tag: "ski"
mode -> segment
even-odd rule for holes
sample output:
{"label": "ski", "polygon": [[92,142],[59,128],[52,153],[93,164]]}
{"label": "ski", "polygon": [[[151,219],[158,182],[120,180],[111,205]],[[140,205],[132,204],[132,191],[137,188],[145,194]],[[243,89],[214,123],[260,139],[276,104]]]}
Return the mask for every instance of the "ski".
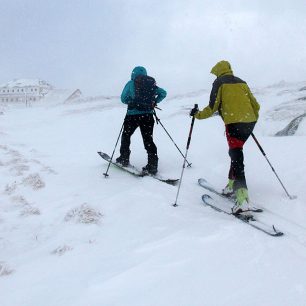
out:
{"label": "ski", "polygon": [[158,175],[153,175],[148,173],[144,173],[143,171],[138,169],[134,166],[130,165],[128,167],[124,167],[121,165],[115,162],[111,161],[111,159],[109,155],[100,151],[96,152],[98,153],[100,157],[120,169],[134,176],[138,177],[142,177],[149,176],[160,181],[171,185],[175,185],[178,183],[179,179],[166,179]]}
{"label": "ski", "polygon": [[256,229],[270,236],[277,237],[281,236],[284,234],[282,232],[277,230],[274,225],[271,226],[264,223],[256,219],[253,215],[249,214],[234,214],[229,210],[231,209],[221,208],[218,201],[216,204],[215,198],[214,200],[210,195],[206,194],[205,194],[203,195],[202,196],[202,200],[204,204],[219,212],[221,212],[234,217]]}
{"label": "ski", "polygon": [[[203,178],[199,178],[198,180],[198,184],[202,187],[211,192],[233,203],[235,203],[235,199],[233,197],[227,196],[223,194],[217,190],[212,186]],[[251,209],[247,210],[248,211],[258,213],[263,212],[263,209],[259,208],[257,208],[253,206]]]}

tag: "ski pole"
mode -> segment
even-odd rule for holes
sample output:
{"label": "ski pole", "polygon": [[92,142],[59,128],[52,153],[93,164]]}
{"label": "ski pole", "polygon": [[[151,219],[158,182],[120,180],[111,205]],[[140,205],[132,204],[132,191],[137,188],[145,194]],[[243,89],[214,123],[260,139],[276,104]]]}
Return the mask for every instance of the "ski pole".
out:
{"label": "ski pole", "polygon": [[[168,135],[170,139],[173,143],[179,152],[182,156],[184,159],[184,155],[183,154],[173,139],[164,126],[159,118],[158,118],[156,113],[154,109],[153,114],[157,122],[157,124],[160,123],[160,124],[165,131],[167,135]],[[191,163],[188,162],[188,160],[186,160],[187,164],[187,167],[191,167]]]}
{"label": "ski pole", "polygon": [[[181,173],[178,189],[176,196],[175,203],[173,205],[174,207],[178,206],[177,203],[178,198],[181,186],[183,175],[187,158],[189,148],[191,140],[192,133],[195,119],[194,115],[192,118],[189,134],[187,143],[186,150],[184,158],[184,161]],[[198,108],[198,104],[195,104],[194,108]]]}
{"label": "ski pole", "polygon": [[261,146],[258,141],[254,134],[252,133],[251,135],[258,147],[261,152],[267,161],[270,166],[272,170],[276,176],[281,185],[285,191],[287,195],[289,198],[290,199],[294,199],[297,197],[295,196],[291,196],[286,189],[284,185],[280,179],[272,165],[266,155],[266,154]]}
{"label": "ski pole", "polygon": [[122,132],[124,125],[124,121],[121,128],[121,129],[116,142],[115,146],[113,151],[109,162],[107,168],[106,172],[102,174],[105,176],[106,179],[109,175],[108,174],[108,173],[110,166],[111,163],[116,149],[118,142],[122,133]]}

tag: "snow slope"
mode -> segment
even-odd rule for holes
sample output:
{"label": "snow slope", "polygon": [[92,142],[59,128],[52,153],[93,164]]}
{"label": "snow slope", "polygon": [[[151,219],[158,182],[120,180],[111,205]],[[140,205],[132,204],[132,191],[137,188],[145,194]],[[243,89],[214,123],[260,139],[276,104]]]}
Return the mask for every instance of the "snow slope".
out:
{"label": "snow slope", "polygon": [[[204,191],[197,184],[198,177],[204,177],[220,189],[226,184],[229,162],[223,124],[218,117],[196,122],[188,157],[194,166],[185,170],[177,208],[172,207],[178,188],[157,181],[149,177],[135,178],[111,166],[108,179],[102,177],[107,165],[95,152],[101,150],[111,154],[125,114],[125,107],[117,100],[97,100],[71,105],[54,103],[33,105],[29,108],[13,106],[4,108],[0,120],[0,286],[1,306],[102,306],[152,306],[254,305],[297,306],[306,305],[306,157],[306,124],[302,122],[295,137],[273,137],[275,132],[285,127],[294,117],[276,118],[277,106],[296,101],[306,92],[300,91],[301,84],[279,84],[272,87],[256,90],[255,94],[262,106],[261,119],[254,132],[289,192],[299,197],[290,201],[252,139],[245,145],[246,172],[251,200],[266,210],[259,218],[272,223],[286,234],[281,238],[272,238],[230,217],[216,212],[202,205],[201,196]],[[158,116],[184,153],[191,120],[187,111],[197,102],[202,108],[207,104],[209,92],[202,91],[197,94],[163,101]],[[156,126],[154,134],[160,157],[160,174],[172,178],[180,177],[183,160],[161,126]],[[146,158],[139,131],[132,137],[131,162],[138,167],[145,165]]]}

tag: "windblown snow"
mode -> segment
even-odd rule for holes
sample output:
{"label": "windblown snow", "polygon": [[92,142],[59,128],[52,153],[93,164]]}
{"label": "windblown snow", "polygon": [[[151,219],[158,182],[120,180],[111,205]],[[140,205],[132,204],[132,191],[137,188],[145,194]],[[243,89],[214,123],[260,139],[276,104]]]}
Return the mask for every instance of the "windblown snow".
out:
{"label": "windblown snow", "polygon": [[[29,107],[22,105],[2,105],[0,119],[0,294],[1,306],[147,306],[266,305],[273,306],[306,305],[306,119],[302,120],[293,136],[273,137],[277,132],[283,129],[295,118],[306,113],[306,98],[305,83],[295,84],[282,83],[253,91],[261,106],[260,119],[254,131],[274,168],[290,194],[297,195],[297,199],[289,200],[263,155],[251,138],[245,145],[246,174],[251,200],[265,211],[257,217],[274,225],[284,233],[283,237],[270,237],[230,217],[202,205],[201,196],[205,191],[196,182],[202,176],[219,189],[226,185],[229,163],[223,124],[219,117],[195,122],[188,158],[193,167],[185,169],[177,208],[172,207],[178,189],[148,177],[136,178],[114,167],[110,167],[108,180],[103,175],[108,164],[98,156],[97,150],[112,154],[125,114],[125,106],[117,99],[85,99],[73,104],[53,102],[33,104]],[[188,112],[196,102],[201,107],[208,105],[209,91],[199,92],[167,99],[160,104],[159,119],[184,153],[191,121]],[[183,159],[161,126],[157,124],[153,134],[158,148],[160,174],[168,178],[180,178]],[[138,167],[146,165],[146,155],[139,131],[132,136],[131,163]]]}

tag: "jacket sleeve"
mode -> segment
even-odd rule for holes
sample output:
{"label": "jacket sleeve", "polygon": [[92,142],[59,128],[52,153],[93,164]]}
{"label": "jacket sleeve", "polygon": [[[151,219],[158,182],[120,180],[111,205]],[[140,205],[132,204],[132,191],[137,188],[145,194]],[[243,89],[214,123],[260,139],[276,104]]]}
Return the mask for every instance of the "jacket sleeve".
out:
{"label": "jacket sleeve", "polygon": [[198,119],[204,119],[208,118],[212,116],[214,112],[213,111],[210,107],[209,105],[207,106],[203,109],[204,110],[197,112],[199,113],[196,113],[194,117]]}
{"label": "jacket sleeve", "polygon": [[132,99],[131,92],[131,88],[130,90],[131,85],[131,81],[129,81],[125,86],[123,90],[121,95],[121,99],[122,103],[126,104],[130,103],[128,102]]}
{"label": "jacket sleeve", "polygon": [[156,103],[158,103],[162,101],[167,95],[167,92],[163,89],[159,87],[157,87],[156,94],[157,98],[156,96]]}
{"label": "jacket sleeve", "polygon": [[219,108],[221,98],[220,97],[221,84],[217,79],[214,83],[211,91],[209,105],[205,107],[202,111],[199,111],[194,117],[198,119],[205,119],[211,117]]}
{"label": "jacket sleeve", "polygon": [[248,87],[248,95],[250,99],[251,103],[256,119],[257,121],[259,117],[259,112],[260,106],[256,99],[253,95],[250,89]]}

